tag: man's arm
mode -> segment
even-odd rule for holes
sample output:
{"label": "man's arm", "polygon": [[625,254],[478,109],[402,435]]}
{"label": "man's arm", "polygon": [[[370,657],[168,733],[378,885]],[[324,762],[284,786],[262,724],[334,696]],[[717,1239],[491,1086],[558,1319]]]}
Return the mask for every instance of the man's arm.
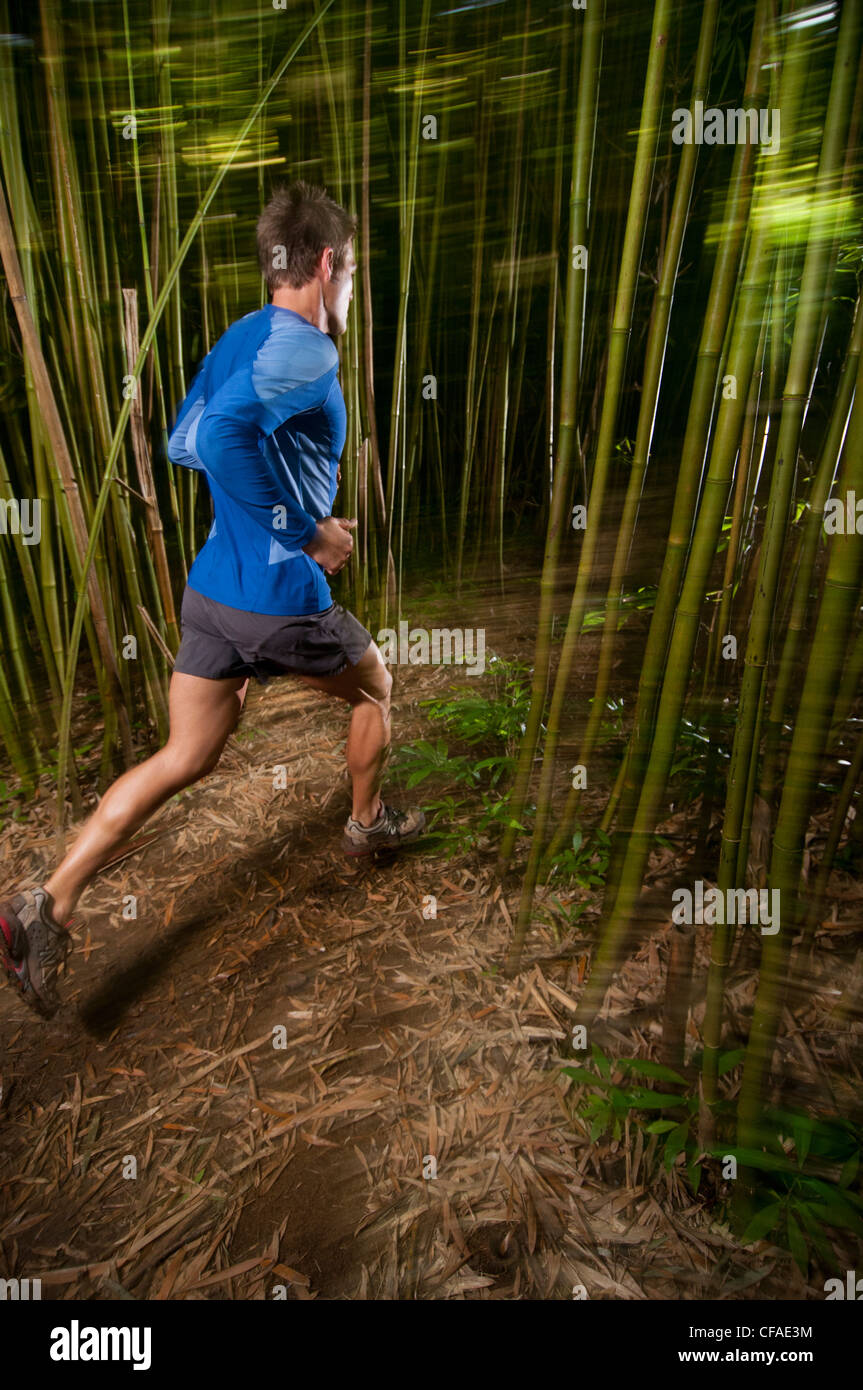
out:
{"label": "man's arm", "polygon": [[209,358],[208,354],[195,376],[177,416],[174,427],[169,439],[167,449],[168,458],[175,464],[199,471],[203,471],[203,465],[195,450],[195,439],[199,420],[206,403],[206,370]]}

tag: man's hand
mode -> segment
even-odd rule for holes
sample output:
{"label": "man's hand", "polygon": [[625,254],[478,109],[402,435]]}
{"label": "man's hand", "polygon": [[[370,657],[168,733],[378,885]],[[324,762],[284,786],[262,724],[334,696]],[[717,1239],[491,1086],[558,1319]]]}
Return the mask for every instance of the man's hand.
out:
{"label": "man's hand", "polygon": [[347,562],[353,550],[353,530],[357,525],[357,519],[337,518],[330,516],[318,523],[315,537],[303,549],[311,558],[321,565],[325,572],[333,575],[339,572]]}

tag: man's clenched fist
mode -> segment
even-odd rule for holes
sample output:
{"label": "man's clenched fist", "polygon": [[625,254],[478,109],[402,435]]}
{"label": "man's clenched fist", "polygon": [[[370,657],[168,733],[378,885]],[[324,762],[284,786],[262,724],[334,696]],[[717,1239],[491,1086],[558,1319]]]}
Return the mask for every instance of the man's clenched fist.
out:
{"label": "man's clenched fist", "polygon": [[326,573],[334,575],[340,571],[347,562],[353,550],[353,530],[357,525],[357,519],[338,518],[330,516],[318,523],[316,533],[311,542],[302,549],[323,568]]}

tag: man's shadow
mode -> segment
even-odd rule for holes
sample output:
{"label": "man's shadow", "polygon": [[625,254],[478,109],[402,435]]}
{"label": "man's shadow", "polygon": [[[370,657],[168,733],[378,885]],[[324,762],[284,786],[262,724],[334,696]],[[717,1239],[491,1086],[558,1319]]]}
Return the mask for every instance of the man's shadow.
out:
{"label": "man's shadow", "polygon": [[[203,933],[211,932],[219,914],[219,902],[206,907],[179,914],[168,929],[158,934],[126,964],[120,963],[98,982],[78,1007],[78,1017],[84,1029],[94,1037],[104,1037],[118,1026],[143,993],[177,970]],[[286,838],[290,848],[287,859],[294,854],[321,864],[321,871],[310,884],[307,877],[295,885],[285,884],[283,893],[277,898],[271,884],[260,888],[274,907],[285,902],[300,909],[311,893],[317,896],[339,896],[352,891],[352,883],[340,883],[341,865],[332,864],[333,828],[324,822],[316,821],[313,829],[302,826],[293,826]],[[273,873],[273,841],[268,840],[237,862],[233,869],[218,878],[213,887],[224,892],[233,877],[259,870]],[[352,873],[354,883],[369,866],[344,866],[344,874]]]}

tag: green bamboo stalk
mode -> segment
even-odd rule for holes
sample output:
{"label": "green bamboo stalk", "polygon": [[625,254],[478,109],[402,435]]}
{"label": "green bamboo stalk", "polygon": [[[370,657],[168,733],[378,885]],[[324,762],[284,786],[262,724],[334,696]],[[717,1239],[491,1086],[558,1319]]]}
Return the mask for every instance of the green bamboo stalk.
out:
{"label": "green bamboo stalk", "polygon": [[[158,289],[159,228],[164,239],[165,257],[169,264],[176,254],[179,243],[179,221],[177,179],[177,161],[171,110],[173,103],[169,38],[170,8],[168,0],[154,0],[153,26],[154,32],[154,51],[159,53],[157,82],[160,110],[166,114],[159,124],[163,153],[157,170],[163,190],[164,218],[156,221],[155,250],[152,283],[154,295]],[[183,365],[183,326],[180,287],[177,281],[172,298],[170,312],[164,317],[168,344],[167,364],[172,400],[182,400],[186,393]],[[180,573],[184,584],[188,571],[179,498],[173,469],[167,469],[167,487],[171,516],[175,526]],[[155,371],[154,375],[163,453],[167,456],[169,406],[165,386],[165,376],[162,371]],[[166,626],[170,630],[171,624],[163,596]],[[197,475],[192,471],[186,471],[190,480],[196,483]]]}
{"label": "green bamboo stalk", "polygon": [[484,98],[485,70],[481,67],[477,75],[480,89],[477,101],[479,135],[476,165],[475,215],[473,221],[473,247],[470,310],[469,314],[470,332],[465,369],[465,442],[461,461],[459,515],[457,533],[456,574],[456,596],[460,597],[462,588],[464,548],[467,531],[471,483],[476,439],[479,422],[479,394],[476,378],[481,316],[479,310],[483,290],[481,270],[485,252],[485,229],[488,193],[489,121],[486,115],[487,102]]}
{"label": "green bamboo stalk", "polygon": [[[762,778],[762,795],[769,805],[773,805],[782,732],[797,677],[797,671],[811,607],[811,592],[816,563],[821,543],[824,512],[849,418],[860,356],[863,349],[863,314],[858,294],[854,323],[838,388],[832,404],[830,420],[812,486],[804,520],[801,556],[794,587],[790,617],[783,644],[777,679],[767,719],[767,740]],[[857,688],[852,675],[851,694]],[[845,715],[839,712],[839,723]]]}
{"label": "green bamboo stalk", "polygon": [[36,787],[34,760],[32,755],[22,742],[19,733],[19,713],[10,691],[5,672],[5,661],[0,658],[0,735],[14,770],[20,781],[22,791],[25,797],[32,797]]}
{"label": "green bamboo stalk", "polygon": [[824,901],[842,834],[855,793],[863,776],[863,732],[858,737],[854,751],[836,801],[827,837],[815,873],[808,883],[809,899],[802,925],[801,937],[797,952],[797,960],[789,986],[791,990],[805,988],[804,975],[808,974],[807,965],[811,963],[816,928],[821,918]]}
{"label": "green bamboo stalk", "polygon": [[[363,68],[362,129],[360,228],[360,250],[363,324],[365,406],[366,410],[366,429],[370,449],[371,493],[377,504],[379,525],[382,530],[387,524],[387,512],[383,485],[376,414],[374,381],[373,326],[370,264],[371,246],[370,212],[371,56],[371,30],[372,0],[366,0],[365,12]],[[377,546],[372,550],[372,573],[377,574]],[[368,520],[364,555],[370,543]],[[392,558],[388,554],[387,573]]]}
{"label": "green bamboo stalk", "polygon": [[525,101],[524,96],[528,63],[528,36],[530,24],[530,0],[528,0],[522,30],[522,51],[520,65],[520,89],[508,185],[510,193],[509,235],[506,262],[506,292],[504,308],[504,331],[498,337],[502,369],[498,374],[499,400],[493,481],[491,492],[493,503],[490,516],[497,538],[499,583],[504,593],[504,509],[508,428],[510,415],[510,378],[512,355],[516,343],[522,215],[522,181]]}
{"label": "green bamboo stalk", "polygon": [[547,478],[543,469],[543,510],[542,517],[547,535],[552,510],[556,444],[556,397],[558,322],[558,301],[561,293],[559,255],[561,217],[563,200],[563,165],[566,142],[562,134],[566,128],[565,112],[567,107],[568,89],[567,77],[571,60],[569,50],[572,33],[571,27],[566,25],[560,49],[560,67],[558,81],[559,95],[555,124],[562,137],[556,142],[553,184],[553,199],[550,223],[549,254],[551,268],[546,317],[546,357],[548,365],[546,376],[546,448]]}
{"label": "green bamboo stalk", "polygon": [[850,713],[863,673],[863,627],[858,632],[850,652],[843,674],[832,719],[833,732],[837,735]]}
{"label": "green bamboo stalk", "polygon": [[[787,762],[772,849],[769,882],[780,893],[781,925],[778,933],[762,936],[762,959],[738,1104],[737,1142],[740,1148],[757,1149],[763,1140],[761,1124],[764,1090],[775,1045],[787,975],[787,960],[798,914],[798,897],[804,839],[829,733],[830,718],[850,627],[863,578],[863,548],[857,535],[851,531],[830,537],[827,574]],[[843,455],[840,491],[863,495],[863,358],[856,381],[856,397]]]}
{"label": "green bamboo stalk", "polygon": [[[131,413],[133,446],[141,492],[146,500],[145,516],[150,553],[153,557],[158,578],[158,594],[162,602],[161,612],[175,652],[179,644],[180,636],[173,598],[171,575],[164,538],[164,528],[160,513],[140,400],[137,391],[133,398]],[[137,292],[133,289],[123,290],[126,313],[125,342],[128,368],[137,358],[138,336]]]}
{"label": "green bamboo stalk", "polygon": [[[617,815],[617,825],[607,881],[602,929],[607,926],[628,844],[628,837],[641,793],[653,731],[656,706],[664,676],[681,581],[690,548],[709,435],[720,381],[728,355],[723,346],[731,329],[736,286],[752,192],[753,145],[746,143],[737,146],[725,207],[718,230],[718,248],[699,345],[671,519],[661,574],[639,681],[633,725],[624,766],[622,786],[616,788],[603,822],[609,829],[611,813]],[[744,87],[744,107],[756,107],[763,96],[762,83],[766,50],[767,0],[757,0]]]}
{"label": "green bamboo stalk", "polygon": [[[643,875],[675,751],[707,585],[726,508],[747,398],[741,394],[721,400],[706,480],[681,593],[674,618],[663,681],[655,719],[655,734],[642,778],[642,788],[613,892],[607,888],[605,916],[600,926],[600,942],[579,1008],[579,1020],[585,1019],[589,1028],[600,1008],[611,978],[627,948]],[[738,382],[750,380],[760,334],[760,326],[774,257],[769,220],[762,214],[774,193],[776,157],[764,161],[762,184],[733,328],[728,364]],[[630,756],[627,778],[632,776],[636,757]]]}
{"label": "green bamboo stalk", "polygon": [[328,127],[333,144],[333,156],[335,168],[335,199],[341,204],[344,199],[344,173],[335,94],[325,32],[325,27],[322,23],[317,30],[317,36],[324,76],[330,119]]}
{"label": "green bamboo stalk", "polygon": [[[106,391],[100,366],[103,349],[99,317],[92,312],[95,292],[87,242],[82,235],[87,226],[80,195],[74,144],[71,137],[62,58],[57,43],[59,28],[53,0],[41,0],[40,9],[48,81],[48,111],[53,150],[52,165],[67,272],[65,278],[66,319],[77,359],[76,381],[83,382],[89,378],[95,408],[91,418],[97,430],[106,431]],[[107,627],[112,643],[116,645],[117,621],[114,612],[114,593],[110,581],[105,583],[97,568],[96,574],[102,596]],[[79,458],[75,462],[85,520],[88,506],[86,474]],[[131,740],[126,734],[128,718],[121,716],[120,726],[124,761],[128,767],[131,761]],[[124,706],[131,707],[132,692],[126,671],[119,667],[118,675]],[[134,570],[134,557],[128,552],[122,572]],[[64,372],[57,375],[60,394],[64,392]],[[57,495],[60,481],[52,476],[52,484]],[[80,561],[80,544],[75,554],[75,565]]]}
{"label": "green bamboo stalk", "polygon": [[[31,547],[24,544],[20,534],[16,533],[13,538],[30,612],[36,627],[42,666],[47,676],[51,697],[51,708],[53,717],[51,733],[55,733],[60,704],[60,684],[55,655],[50,639],[41,605],[41,596],[30,551]],[[8,473],[4,456],[0,448],[0,497],[7,501],[15,496]]]}
{"label": "green bamboo stalk", "polygon": [[[405,85],[401,84],[399,96],[400,125],[399,198],[400,224],[400,289],[390,427],[388,466],[388,519],[387,548],[392,556],[396,484],[398,472],[402,475],[400,509],[400,529],[404,521],[405,424],[407,373],[407,314],[413,265],[416,194],[420,154],[420,123],[427,57],[430,14],[430,0],[423,0],[420,40],[422,56],[419,75],[415,88],[410,144],[411,155],[407,161],[408,135]],[[381,626],[386,626],[392,593],[389,575],[383,594],[380,617]],[[401,19],[399,35],[401,72],[406,68],[404,4],[401,0]],[[396,592],[397,612],[401,614],[401,578],[404,546],[402,537],[399,546],[398,577]]]}
{"label": "green bamboo stalk", "polygon": [[[842,169],[842,158],[853,89],[854,69],[850,60],[856,48],[860,17],[860,0],[849,0],[843,9],[812,206],[823,211],[818,222],[810,228],[783,398],[783,405],[754,603],[749,618],[749,631],[728,780],[718,879],[720,893],[735,885],[740,861],[745,862],[744,819],[754,782],[752,764],[757,755],[755,727],[770,648],[780,568],[791,502],[804,405],[811,390],[811,366],[819,322],[819,308],[829,274],[828,256],[833,244],[833,195]],[[717,924],[713,937],[704,1030],[704,1097],[709,1106],[718,1099],[718,1062],[725,974],[734,934],[733,924]],[[783,71],[783,124],[787,136],[796,129],[787,109],[799,100],[797,85],[802,86],[805,58],[792,35]]]}
{"label": "green bamboo stalk", "polygon": [[[94,404],[93,417],[101,451],[107,450],[110,436],[107,402],[108,392],[102,369],[103,348],[98,324],[89,310],[95,292],[87,245],[81,234],[87,224],[82,212],[74,147],[70,137],[62,65],[52,29],[52,0],[42,0],[43,39],[53,75],[50,91],[49,113],[57,147],[58,199],[64,209],[69,228],[69,245],[77,294],[68,293],[69,316],[92,389]],[[167,701],[164,686],[155,667],[150,636],[140,617],[141,598],[133,532],[125,497],[114,493],[111,502],[114,530],[122,559],[118,571],[123,574],[130,598],[130,608],[144,675],[145,694],[153,719],[161,729],[167,727]],[[131,745],[123,747],[127,766],[131,763]],[[139,221],[143,225],[142,207],[139,200]]]}
{"label": "green bamboo stalk", "polygon": [[500,846],[497,870],[502,875],[510,861],[529,789],[545,705],[549,673],[554,597],[562,538],[570,533],[565,524],[571,489],[572,464],[582,360],[587,270],[580,248],[587,245],[591,170],[594,141],[604,6],[594,6],[587,10],[580,55],[580,67],[570,192],[569,240],[563,358],[561,372],[558,455],[552,483],[552,495],[540,586],[540,601],[529,713],[526,728],[519,747],[519,758],[510,799],[510,817]]}
{"label": "green bamboo stalk", "polygon": [[[704,862],[707,841],[718,796],[716,790],[720,760],[721,712],[732,678],[732,662],[723,659],[722,646],[725,635],[732,633],[733,595],[739,588],[746,565],[746,554],[741,555],[741,543],[746,521],[744,511],[754,464],[755,435],[763,404],[761,389],[765,374],[765,355],[767,348],[767,321],[765,317],[755,360],[762,365],[754,373],[749,388],[738,460],[734,481],[730,529],[720,596],[714,610],[700,696],[691,720],[696,726],[705,728],[708,741],[704,782],[693,861],[696,866]],[[742,622],[748,610],[741,605]]]}
{"label": "green bamboo stalk", "polygon": [[[78,554],[81,560],[88,554],[88,563],[82,564],[79,581],[82,585],[86,574],[86,593],[97,634],[103,662],[115,680],[114,693],[119,699],[119,687],[116,664],[110,642],[102,596],[95,574],[91,575],[89,565],[92,559],[87,542],[87,529],[80,503],[77,483],[47,370],[24,289],[4,191],[0,185],[0,254],[19,326],[29,368],[32,374],[46,433],[49,439],[68,508]],[[124,740],[131,737],[125,705],[120,704],[120,717]],[[71,692],[68,664],[64,674]],[[78,606],[83,618],[83,591]]]}
{"label": "green bamboo stalk", "polygon": [[0,603],[4,618],[3,641],[5,651],[4,664],[10,668],[10,676],[14,673],[18,696],[15,702],[17,708],[29,716],[23,727],[23,738],[32,759],[38,751],[37,727],[44,740],[48,735],[48,722],[45,716],[45,710],[36,696],[29,668],[24,653],[29,650],[22,638],[17,608],[14,599],[9,563],[4,546],[0,546]]}
{"label": "green bamboo stalk", "polygon": [[587,510],[588,522],[582,543],[577,577],[556,679],[549,718],[535,822],[528,863],[524,877],[519,914],[506,965],[507,974],[516,972],[530,916],[549,812],[562,710],[571,668],[586,609],[589,587],[600,528],[599,522],[614,453],[614,435],[624,373],[645,220],[647,215],[652,171],[652,158],[658,136],[671,4],[669,0],[656,0],[631,194],[615,306],[601,421]]}
{"label": "green bamboo stalk", "polygon": [[[52,599],[57,603],[57,576],[62,587],[57,616],[58,641],[60,634],[60,613],[64,621],[59,650],[64,653],[68,630],[68,605],[66,589],[66,572],[61,560],[65,549],[75,583],[80,562],[63,493],[62,481],[56,470],[43,466],[44,450],[40,447],[37,453],[41,465],[37,471],[40,488],[51,495],[60,526],[57,542],[59,562],[56,575],[51,547],[47,547],[48,564],[43,574],[43,583],[49,584]],[[116,736],[118,725],[108,681],[102,678],[102,665],[99,646],[92,620],[88,617],[85,627],[85,635],[102,697],[102,708],[106,738],[109,727]],[[100,541],[94,560],[94,572],[105,603],[105,613],[113,649],[116,650],[116,626],[114,594],[106,550]],[[59,354],[56,340],[51,336],[46,344],[51,355],[50,366],[61,416],[70,420],[74,418],[74,399],[66,380],[63,362]],[[82,512],[88,527],[92,509],[86,466],[74,433],[70,433],[67,442],[72,459],[72,468],[78,482]],[[118,668],[124,704],[131,708],[132,694],[127,672]],[[41,440],[42,428],[35,396],[30,424],[35,437]],[[65,671],[65,654],[61,666]]]}
{"label": "green bamboo stalk", "polygon": [[[428,144],[427,157],[434,156],[437,165],[434,191],[431,203],[432,208],[431,225],[423,241],[427,251],[423,259],[424,269],[419,290],[419,337],[416,357],[420,374],[424,375],[431,370],[434,362],[430,347],[430,330],[434,290],[436,285],[441,226],[445,208],[445,190],[449,141],[445,140],[439,150],[433,141]],[[437,410],[433,401],[414,411],[409,452],[412,458],[422,453],[422,427],[430,412],[439,442]],[[443,476],[442,451],[438,448],[435,458],[439,483],[438,498],[441,516],[441,549],[444,568],[446,568],[449,554],[449,540],[446,512],[446,488]],[[407,481],[413,501],[413,524],[418,528],[420,515],[420,480],[410,469]]]}
{"label": "green bamboo stalk", "polygon": [[[138,381],[161,318],[186,255],[200,228],[207,210],[259,113],[296,55],[335,0],[321,0],[321,6],[294,43],[246,117],[226,157],[213,177],[168,271],[154,306],[153,315],[142,337],[139,352],[131,375]],[[68,666],[64,685],[59,738],[57,798],[58,847],[62,852],[64,841],[64,798],[70,746],[71,711],[75,669],[88,594],[80,584],[68,646]],[[94,508],[82,571],[89,587],[91,568],[106,508],[111,495],[114,474],[131,408],[131,395],[127,395],[122,405],[106,460],[99,493]],[[0,214],[5,213],[5,198],[0,204]],[[2,215],[0,215],[0,234],[2,234]]]}
{"label": "green bamboo stalk", "polygon": [[737,853],[737,861],[733,873],[729,867],[729,878],[736,884],[742,884],[746,882],[751,832],[759,766],[758,752],[760,747],[766,706],[767,682],[763,681],[761,686],[752,741],[749,766],[747,771],[745,791],[743,797],[743,809]]}
{"label": "green bamboo stalk", "polygon": [[[683,147],[659,281],[650,322],[636,436],[625,501],[620,522],[605,607],[605,615],[597,677],[589,718],[575,762],[588,770],[604,716],[616,650],[624,584],[640,500],[644,488],[660,392],[674,292],[695,177],[698,147],[694,142]],[[720,0],[708,0],[703,7],[692,92],[693,103],[706,97]],[[582,789],[571,786],[557,830],[543,860],[542,873],[572,835]]]}

